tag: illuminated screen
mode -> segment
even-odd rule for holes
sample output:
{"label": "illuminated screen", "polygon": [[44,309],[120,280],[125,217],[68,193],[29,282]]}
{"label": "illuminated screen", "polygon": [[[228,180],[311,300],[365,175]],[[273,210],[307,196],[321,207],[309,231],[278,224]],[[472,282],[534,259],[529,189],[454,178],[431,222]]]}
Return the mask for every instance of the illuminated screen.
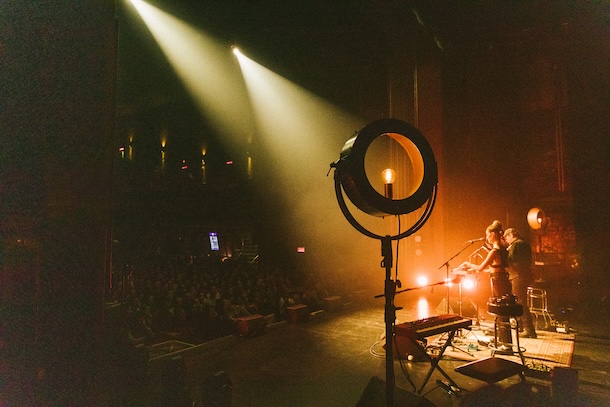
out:
{"label": "illuminated screen", "polygon": [[214,232],[210,232],[209,234],[210,246],[212,251],[218,251],[219,249],[218,237],[216,233]]}

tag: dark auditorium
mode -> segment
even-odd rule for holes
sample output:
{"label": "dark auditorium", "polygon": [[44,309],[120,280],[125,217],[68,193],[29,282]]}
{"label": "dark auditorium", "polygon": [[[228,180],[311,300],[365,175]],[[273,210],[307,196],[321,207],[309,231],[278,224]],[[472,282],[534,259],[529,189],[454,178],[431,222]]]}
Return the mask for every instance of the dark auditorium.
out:
{"label": "dark auditorium", "polygon": [[0,8],[0,407],[610,407],[610,63],[610,5],[609,1],[317,0],[114,0],[42,1],[2,0]]}

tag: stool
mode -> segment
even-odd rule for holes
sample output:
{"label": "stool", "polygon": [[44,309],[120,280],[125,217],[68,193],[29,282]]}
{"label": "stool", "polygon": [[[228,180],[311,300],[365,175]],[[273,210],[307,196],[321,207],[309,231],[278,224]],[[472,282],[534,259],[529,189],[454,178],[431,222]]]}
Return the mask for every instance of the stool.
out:
{"label": "stool", "polygon": [[547,292],[546,288],[529,286],[527,288],[527,304],[531,314],[535,316],[536,320],[535,324],[537,329],[539,329],[538,322],[538,317],[542,317],[544,321],[544,325],[541,329],[548,329],[552,324],[552,319],[549,311],[548,310],[548,303]]}
{"label": "stool", "polygon": [[[516,341],[516,347],[522,363],[522,365],[525,365],[525,359],[523,354],[523,350],[520,345],[519,338],[519,324],[518,317],[523,316],[523,306],[520,304],[515,302],[515,297],[510,295],[510,298],[504,298],[488,302],[488,313],[495,315],[494,326],[494,343],[489,346],[492,350],[491,354],[492,358],[500,350],[500,346],[504,345],[509,349],[512,355],[513,343],[499,342],[498,339],[498,328],[500,327],[509,328],[511,337],[513,332],[515,333]],[[504,320],[508,317],[508,321]]]}

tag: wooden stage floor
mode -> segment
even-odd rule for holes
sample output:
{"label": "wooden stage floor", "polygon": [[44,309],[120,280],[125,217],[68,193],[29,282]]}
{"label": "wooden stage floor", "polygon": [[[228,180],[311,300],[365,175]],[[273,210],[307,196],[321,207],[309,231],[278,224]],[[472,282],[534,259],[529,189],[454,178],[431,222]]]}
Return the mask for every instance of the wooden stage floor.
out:
{"label": "wooden stage floor", "polygon": [[[307,321],[294,323],[283,322],[269,325],[262,334],[249,337],[233,335],[200,345],[192,345],[180,343],[160,345],[149,365],[150,377],[147,393],[148,405],[159,405],[172,388],[166,382],[183,376],[167,371],[180,368],[170,364],[171,359],[184,365],[184,390],[195,404],[200,406],[269,407],[356,407],[385,406],[385,401],[376,399],[366,387],[370,383],[385,396],[385,383],[374,378],[385,380],[387,371],[385,353],[381,342],[385,331],[383,299],[360,301],[343,300],[335,310],[313,313]],[[403,405],[467,406],[472,404],[476,397],[489,391],[486,383],[455,372],[456,367],[468,362],[459,356],[460,350],[451,349],[440,362],[441,368],[453,379],[460,389],[459,395],[452,394],[437,383],[437,379],[446,379],[435,369],[418,396],[417,391],[423,384],[431,365],[427,362],[413,362],[393,359],[393,370],[397,388],[395,398],[407,396]],[[610,406],[610,367],[607,357],[610,341],[604,338],[555,333],[559,340],[572,340],[576,344],[570,349],[575,352],[569,359],[573,373],[578,375],[578,401],[591,406]],[[547,362],[547,367],[527,375],[526,384],[521,384],[517,375],[497,383],[502,396],[495,393],[491,396],[497,406],[498,397],[517,406],[526,400],[529,405],[552,405],[550,397],[552,386],[550,371],[555,365]],[[406,299],[397,313],[397,323],[419,319],[417,313],[421,298]],[[222,392],[224,387],[230,397],[228,401],[211,400]],[[465,336],[485,337],[483,331],[476,328]],[[489,356],[484,348],[478,347],[476,354],[481,357]],[[367,404],[359,404],[359,399],[368,397]],[[440,298],[428,298],[431,305]],[[542,341],[545,336],[543,332],[536,341]],[[544,361],[537,360],[539,365],[545,365]],[[535,360],[525,358],[528,364]]]}

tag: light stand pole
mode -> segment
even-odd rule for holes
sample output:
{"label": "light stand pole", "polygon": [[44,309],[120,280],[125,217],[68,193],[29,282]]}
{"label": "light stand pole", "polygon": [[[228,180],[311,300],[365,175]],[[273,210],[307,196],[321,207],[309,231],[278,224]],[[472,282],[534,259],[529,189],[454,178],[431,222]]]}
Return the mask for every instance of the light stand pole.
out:
{"label": "light stand pole", "polygon": [[[335,169],[334,180],[336,197],[343,214],[353,227],[366,236],[380,240],[382,259],[381,265],[385,270],[385,309],[384,316],[386,339],[386,407],[393,407],[395,379],[393,363],[393,328],[396,318],[396,310],[394,303],[397,283],[390,277],[393,264],[392,241],[401,239],[411,235],[421,228],[430,216],[436,199],[438,178],[437,165],[431,148],[421,133],[409,124],[396,119],[381,119],[367,125],[354,137],[347,141],[337,162],[330,164]],[[370,185],[364,166],[365,155],[370,144],[379,136],[388,136],[398,142],[409,155],[414,184],[411,195],[404,199],[393,199],[391,182],[387,179],[383,196]],[[410,213],[426,205],[420,218],[408,229],[393,236],[387,235],[381,236],[364,228],[353,216],[346,204],[343,192],[362,211],[373,216],[400,215]]]}
{"label": "light stand pole", "polygon": [[384,316],[386,344],[386,398],[388,406],[393,406],[393,395],[395,383],[395,379],[393,365],[393,328],[396,318],[396,308],[394,304],[394,299],[396,292],[396,287],[397,283],[391,278],[391,270],[393,265],[392,242],[390,236],[386,236],[381,240],[382,248],[382,255],[383,259],[381,264],[385,269],[385,287],[384,291],[385,301],[385,311]]}

